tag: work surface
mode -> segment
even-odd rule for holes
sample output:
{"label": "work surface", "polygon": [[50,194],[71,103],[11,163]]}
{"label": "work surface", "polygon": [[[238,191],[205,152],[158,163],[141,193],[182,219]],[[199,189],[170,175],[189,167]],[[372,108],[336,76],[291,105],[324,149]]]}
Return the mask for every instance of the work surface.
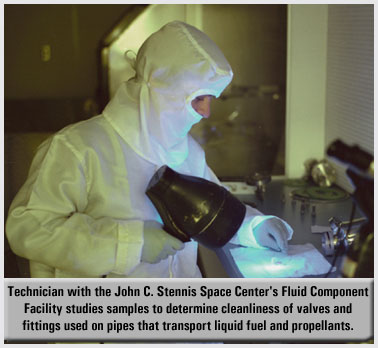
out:
{"label": "work surface", "polygon": [[[267,215],[275,215],[287,221],[294,228],[294,233],[292,238],[289,243],[290,248],[289,253],[295,253],[298,245],[304,250],[312,245],[315,249],[305,262],[308,267],[311,263],[315,268],[321,263],[321,270],[325,270],[325,264],[322,264],[324,257],[331,265],[333,260],[333,256],[325,256],[322,246],[321,233],[312,233],[311,226],[329,226],[329,218],[336,217],[343,222],[349,220],[352,207],[352,200],[349,196],[346,199],[335,202],[320,203],[319,201],[305,200],[303,201],[292,198],[292,192],[297,187],[290,186],[283,180],[274,180],[267,185],[263,200],[259,200],[255,195],[238,195],[238,198],[247,204],[255,205],[257,209]],[[243,262],[234,262],[244,258],[246,252],[240,248],[235,251],[233,244],[229,244],[215,252],[200,247],[200,264],[204,277],[244,277],[245,272],[241,270]],[[272,263],[272,259],[276,266],[281,264],[281,260],[267,253],[265,259]],[[337,277],[340,273],[338,269],[336,272],[332,272],[328,277]],[[294,273],[290,275],[296,277],[307,276],[302,274],[304,272]],[[260,272],[256,272],[254,277],[264,277]],[[291,258],[285,257],[282,262],[288,263]],[[324,277],[325,273],[315,275],[315,277]],[[336,265],[340,265],[341,257]],[[361,216],[357,210],[356,215]],[[286,277],[287,273],[281,276]],[[264,260],[263,255],[260,260]]]}

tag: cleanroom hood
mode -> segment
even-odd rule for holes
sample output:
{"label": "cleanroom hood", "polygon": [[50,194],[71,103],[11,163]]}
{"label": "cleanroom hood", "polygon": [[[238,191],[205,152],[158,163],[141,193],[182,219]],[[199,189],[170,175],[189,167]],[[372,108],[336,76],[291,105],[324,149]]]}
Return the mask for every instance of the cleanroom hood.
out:
{"label": "cleanroom hood", "polygon": [[223,54],[214,42],[206,35],[194,27],[182,22],[175,21],[167,24],[148,38],[141,47],[135,57],[126,56],[136,72],[135,76],[128,81],[121,84],[114,97],[106,107],[103,113],[133,150],[147,160],[158,165],[165,164],[172,166],[180,165],[186,158],[188,154],[188,133],[193,125],[201,120],[202,116],[192,108],[191,101],[199,95],[210,95],[218,97],[230,82],[233,75],[231,68]]}

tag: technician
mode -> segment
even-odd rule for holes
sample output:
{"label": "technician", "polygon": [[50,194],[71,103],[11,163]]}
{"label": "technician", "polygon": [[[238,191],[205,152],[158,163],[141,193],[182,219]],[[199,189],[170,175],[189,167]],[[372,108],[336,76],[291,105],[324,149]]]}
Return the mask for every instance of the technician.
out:
{"label": "technician", "polygon": [[[149,181],[158,168],[165,164],[183,174],[198,176],[219,184],[218,180],[206,163],[204,152],[199,145],[188,133],[194,124],[210,116],[210,102],[213,97],[218,97],[231,80],[233,75],[231,68],[221,51],[205,34],[190,25],[176,21],[167,24],[145,41],[132,63],[136,72],[135,76],[120,86],[102,114],[85,121],[68,126],[51,137],[40,146],[31,166],[28,178],[12,203],[6,225],[6,233],[11,247],[16,254],[30,260],[31,277],[201,277],[197,262],[197,242],[182,243],[163,230],[160,217],[145,193]],[[245,220],[231,242],[241,245],[285,251],[293,232],[289,225],[277,217],[267,216],[248,206]]]}

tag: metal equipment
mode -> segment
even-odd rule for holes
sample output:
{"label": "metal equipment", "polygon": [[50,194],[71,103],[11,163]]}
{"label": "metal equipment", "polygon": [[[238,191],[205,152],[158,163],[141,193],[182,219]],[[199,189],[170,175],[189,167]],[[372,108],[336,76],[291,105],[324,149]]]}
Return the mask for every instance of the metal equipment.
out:
{"label": "metal equipment", "polygon": [[[336,140],[329,147],[327,151],[328,155],[334,157],[348,165],[347,174],[349,178],[355,187],[355,190],[352,196],[355,202],[366,217],[366,221],[359,229],[352,244],[348,248],[342,269],[343,277],[365,278],[363,277],[374,278],[374,160],[373,156],[357,146],[350,146],[344,143],[340,140]],[[351,214],[351,221],[353,220],[354,208]]]}

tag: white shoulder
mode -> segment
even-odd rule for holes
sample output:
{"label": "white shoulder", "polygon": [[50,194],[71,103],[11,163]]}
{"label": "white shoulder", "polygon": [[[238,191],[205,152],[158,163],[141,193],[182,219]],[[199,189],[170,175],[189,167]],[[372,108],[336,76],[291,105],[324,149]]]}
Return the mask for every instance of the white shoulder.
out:
{"label": "white shoulder", "polygon": [[198,158],[203,158],[205,157],[205,153],[203,149],[199,143],[190,135],[188,135],[189,155],[192,156],[198,156]]}

